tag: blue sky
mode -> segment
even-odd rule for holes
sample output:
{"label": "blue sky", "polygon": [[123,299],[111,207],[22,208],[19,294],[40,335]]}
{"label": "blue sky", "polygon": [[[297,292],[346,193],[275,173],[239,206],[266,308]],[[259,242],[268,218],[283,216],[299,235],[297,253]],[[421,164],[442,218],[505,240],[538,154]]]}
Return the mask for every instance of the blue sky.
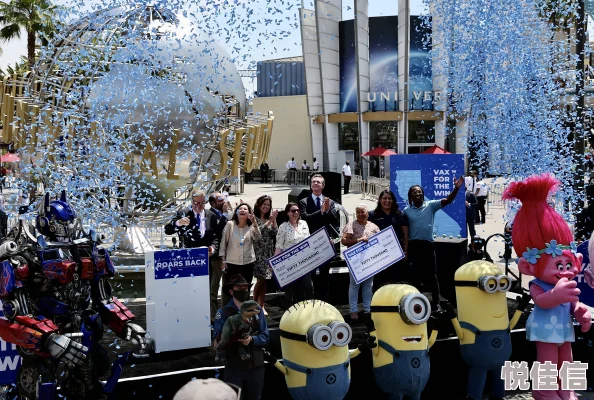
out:
{"label": "blue sky", "polygon": [[[208,25],[207,31],[224,45],[230,53],[237,57],[237,66],[241,69],[255,69],[255,62],[270,59],[298,56],[302,55],[300,30],[295,28],[298,18],[298,9],[301,5],[301,0],[201,0],[197,2],[181,0],[162,0],[153,2],[187,10],[190,19],[196,19],[198,26]],[[22,38],[6,43],[0,43],[3,53],[0,57],[0,69],[19,60],[20,56],[26,54],[25,34]],[[398,0],[369,0],[369,16],[397,15]],[[78,14],[103,6],[110,1],[84,0],[57,0],[58,5],[74,6]],[[354,0],[343,0],[343,19],[352,19],[354,11]],[[411,0],[411,15],[417,15],[423,12],[422,0]],[[224,13],[234,13],[238,15],[236,26],[230,26]],[[255,91],[255,83],[250,79],[244,79],[247,91]],[[240,17],[250,15],[251,24],[240,23]],[[313,9],[313,1],[304,0],[304,8]],[[200,12],[198,7],[210,10],[207,12]]]}

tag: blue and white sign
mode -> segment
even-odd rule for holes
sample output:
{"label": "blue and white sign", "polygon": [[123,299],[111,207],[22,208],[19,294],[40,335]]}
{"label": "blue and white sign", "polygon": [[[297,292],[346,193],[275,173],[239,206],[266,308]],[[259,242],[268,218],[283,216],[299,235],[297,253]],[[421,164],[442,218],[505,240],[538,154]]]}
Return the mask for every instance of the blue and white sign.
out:
{"label": "blue and white sign", "polygon": [[404,253],[398,240],[393,227],[391,226],[368,238],[368,242],[361,242],[343,251],[343,254],[349,269],[356,283],[358,284],[390,266],[404,258]]}
{"label": "blue and white sign", "polygon": [[335,257],[336,252],[325,227],[323,227],[302,241],[273,257],[268,260],[269,265],[273,272],[280,288],[282,288],[302,277],[331,260]]}
{"label": "blue and white sign", "polygon": [[[411,186],[420,185],[423,189],[426,201],[446,198],[454,188],[455,180],[464,174],[464,154],[419,154],[417,155],[396,155],[390,156],[391,185],[390,187],[396,196],[399,207],[403,210],[408,204],[408,192]],[[454,202],[440,210],[435,215],[433,229],[434,237],[456,238],[467,238],[466,212],[465,201],[465,191],[461,189]]]}
{"label": "blue and white sign", "polygon": [[580,289],[581,293],[579,297],[581,302],[591,307],[594,307],[594,270],[591,265],[589,259],[588,245],[589,241],[586,241],[579,245],[577,249],[583,256],[581,271],[575,278],[578,283],[578,288]]}
{"label": "blue and white sign", "polygon": [[147,328],[148,334],[154,341],[156,353],[211,346],[210,313],[210,297],[208,247],[197,248],[148,252],[145,256],[146,312]]}
{"label": "blue and white sign", "polygon": [[[9,343],[1,339],[0,340],[0,385],[10,385],[16,383],[18,371],[22,363],[22,359],[18,352],[18,348],[17,345]],[[6,319],[1,311],[0,312],[0,318]]]}

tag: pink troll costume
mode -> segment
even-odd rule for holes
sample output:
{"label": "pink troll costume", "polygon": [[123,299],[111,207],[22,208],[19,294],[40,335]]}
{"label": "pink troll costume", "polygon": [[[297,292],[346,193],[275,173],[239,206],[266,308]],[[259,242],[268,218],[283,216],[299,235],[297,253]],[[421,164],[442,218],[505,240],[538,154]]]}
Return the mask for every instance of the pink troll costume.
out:
{"label": "pink troll costume", "polygon": [[[560,370],[564,362],[573,362],[571,343],[575,341],[572,314],[580,324],[583,332],[588,331],[591,325],[591,316],[586,307],[578,301],[580,292],[574,277],[579,273],[583,256],[578,253],[571,230],[560,214],[547,204],[547,196],[556,189],[559,183],[552,175],[545,174],[538,176],[532,176],[521,182],[513,182],[503,194],[503,200],[518,199],[523,203],[515,218],[512,236],[513,246],[519,257],[518,266],[521,273],[536,277],[529,283],[530,293],[536,306],[527,321],[527,339],[535,342],[538,362],[542,363],[549,361]],[[563,390],[559,381],[559,390],[533,390],[532,394],[535,400],[578,399],[572,390]]]}

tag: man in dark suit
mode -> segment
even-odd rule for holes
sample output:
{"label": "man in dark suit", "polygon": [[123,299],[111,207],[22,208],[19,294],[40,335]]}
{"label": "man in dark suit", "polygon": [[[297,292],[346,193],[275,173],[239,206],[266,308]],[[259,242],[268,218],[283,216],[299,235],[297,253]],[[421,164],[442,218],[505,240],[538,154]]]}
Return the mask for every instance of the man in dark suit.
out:
{"label": "man in dark suit", "polygon": [[186,248],[193,248],[205,246],[209,248],[209,257],[213,255],[218,248],[219,240],[217,233],[218,221],[217,215],[213,212],[204,208],[206,204],[206,194],[202,191],[196,191],[192,193],[192,206],[190,210],[186,212],[179,212],[164,228],[166,235],[179,234],[181,245]]}
{"label": "man in dark suit", "polygon": [[[328,233],[333,238],[339,236],[340,217],[335,207],[334,201],[322,194],[325,184],[325,180],[323,176],[319,174],[314,174],[311,179],[311,195],[301,200],[299,204],[301,218],[308,224],[310,235],[325,226]],[[318,276],[314,270],[312,278],[314,285],[314,298],[327,301],[329,300],[329,265],[320,267]]]}

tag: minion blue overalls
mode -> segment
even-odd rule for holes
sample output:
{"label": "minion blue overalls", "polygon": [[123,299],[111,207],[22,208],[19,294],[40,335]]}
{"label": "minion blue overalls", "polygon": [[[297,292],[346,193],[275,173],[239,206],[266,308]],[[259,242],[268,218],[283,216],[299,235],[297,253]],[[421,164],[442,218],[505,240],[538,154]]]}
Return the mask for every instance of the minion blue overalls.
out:
{"label": "minion blue overalls", "polygon": [[346,396],[350,386],[349,371],[349,361],[336,365],[319,368],[308,368],[284,359],[282,362],[285,367],[305,374],[307,375],[305,386],[288,388],[289,392],[294,400],[341,400]]}
{"label": "minion blue overalls", "polygon": [[467,396],[475,400],[481,400],[486,381],[487,372],[491,371],[492,392],[493,396],[503,399],[505,394],[504,382],[501,378],[501,371],[505,361],[509,360],[512,352],[511,339],[509,327],[504,330],[482,331],[477,328],[473,325],[464,321],[460,321],[460,326],[465,329],[469,330],[475,334],[475,343],[471,344],[461,344],[460,347],[462,357],[469,367],[468,381],[467,386]]}
{"label": "minion blue overalls", "polygon": [[389,395],[389,400],[401,400],[405,399],[420,400],[422,391],[423,391],[429,379],[430,373],[430,369],[429,350],[423,350],[399,351],[380,339],[378,342],[379,346],[393,356],[393,362],[391,363],[374,369],[374,374],[376,379],[376,383],[382,391]]}

